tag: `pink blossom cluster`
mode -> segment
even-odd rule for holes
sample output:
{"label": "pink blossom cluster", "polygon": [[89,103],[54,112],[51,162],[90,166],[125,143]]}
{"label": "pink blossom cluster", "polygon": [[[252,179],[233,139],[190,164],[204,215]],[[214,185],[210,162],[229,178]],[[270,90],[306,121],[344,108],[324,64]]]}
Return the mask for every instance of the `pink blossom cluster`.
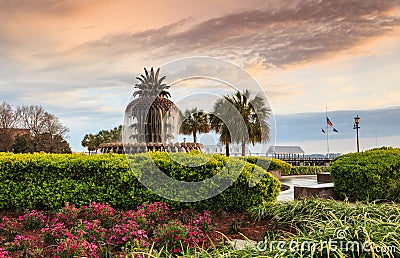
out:
{"label": "pink blossom cluster", "polygon": [[1,248],[0,249],[0,258],[10,258],[8,251],[4,250]]}
{"label": "pink blossom cluster", "polygon": [[197,214],[194,219],[193,217],[190,221],[190,225],[196,226],[203,230],[206,234],[208,232],[211,224],[211,218],[209,213],[208,212],[204,212],[201,214]]}
{"label": "pink blossom cluster", "polygon": [[[191,248],[198,246],[205,238],[205,234],[210,227],[211,221],[209,214],[205,212],[192,217],[187,225],[183,224],[177,220],[172,220],[167,223],[165,222],[169,214],[170,208],[164,203],[159,202],[142,204],[136,210],[122,211],[116,211],[108,204],[99,204],[94,202],[87,206],[79,208],[72,204],[66,203],[65,207],[59,210],[51,220],[41,213],[35,210],[29,211],[19,217],[19,221],[23,223],[32,219],[43,224],[41,231],[45,245],[54,246],[52,250],[54,257],[66,258],[71,257],[98,257],[113,251],[121,251],[123,247],[128,245],[137,248],[146,248],[154,243],[161,248],[166,247],[170,252],[178,254],[182,252],[182,247]],[[0,234],[7,232],[14,232],[13,238],[10,239],[5,252],[13,250],[20,250],[28,247],[29,241],[33,242],[31,237],[19,235],[17,222],[4,217],[0,224]]]}
{"label": "pink blossom cluster", "polygon": [[4,234],[5,235],[7,239],[6,240],[12,241],[15,237],[18,231],[19,227],[17,221],[13,219],[9,219],[8,217],[4,216],[1,221],[0,224],[0,234]]}
{"label": "pink blossom cluster", "polygon": [[77,238],[73,237],[70,237],[66,239],[59,245],[58,245],[54,254],[54,258],[71,257],[91,257],[96,258],[100,257],[99,254],[99,246],[93,243],[89,242],[84,239]]}
{"label": "pink blossom cluster", "polygon": [[209,228],[212,221],[207,218],[208,214],[197,216],[199,218],[192,220],[200,225],[191,224],[187,225],[183,224],[179,221],[173,220],[168,223],[159,226],[155,233],[155,240],[159,247],[164,247],[168,250],[173,253],[178,254],[182,252],[182,247],[188,248],[190,249],[198,246],[200,242],[204,241],[205,236],[205,232],[200,224],[203,222],[207,225],[207,228]]}
{"label": "pink blossom cluster", "polygon": [[107,228],[111,227],[114,222],[114,217],[115,219],[116,211],[107,203],[103,204],[95,203],[97,202],[93,202],[88,206],[82,206],[81,210],[85,218],[89,219],[90,220],[99,220],[102,225],[102,226]]}
{"label": "pink blossom cluster", "polygon": [[20,221],[21,221],[25,229],[30,230],[38,229],[42,228],[45,224],[46,220],[47,217],[41,212],[36,210],[27,210],[24,214],[17,219]]}
{"label": "pink blossom cluster", "polygon": [[141,205],[137,207],[137,215],[146,218],[147,224],[149,225],[163,221],[165,217],[170,210],[166,203],[159,202],[155,202],[150,204],[146,202]]}
{"label": "pink blossom cluster", "polygon": [[29,245],[33,239],[33,237],[31,236],[27,236],[19,235],[17,234],[14,239],[9,245],[8,249],[11,250],[15,251],[16,250],[20,250],[27,249]]}

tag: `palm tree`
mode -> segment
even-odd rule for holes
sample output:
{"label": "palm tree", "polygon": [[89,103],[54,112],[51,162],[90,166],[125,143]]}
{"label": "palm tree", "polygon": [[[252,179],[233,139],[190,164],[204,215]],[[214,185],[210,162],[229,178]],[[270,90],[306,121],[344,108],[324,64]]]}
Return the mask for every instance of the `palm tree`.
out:
{"label": "palm tree", "polygon": [[232,141],[231,142],[231,137],[227,124],[225,123],[227,119],[229,116],[228,108],[226,108],[226,101],[224,98],[217,100],[215,104],[214,103],[213,113],[209,115],[210,117],[210,123],[211,129],[215,130],[216,133],[220,133],[220,139],[219,139],[221,143],[225,144],[225,146],[226,156],[230,156],[229,146]]}
{"label": "palm tree", "polygon": [[256,95],[252,100],[250,91],[246,89],[242,92],[238,91],[232,96],[225,96],[224,99],[234,106],[241,116],[246,126],[248,137],[247,139],[245,133],[236,134],[238,138],[232,139],[236,142],[241,142],[242,146],[242,156],[246,156],[246,144],[251,142],[254,146],[258,142],[265,142],[269,140],[270,128],[266,120],[270,117],[271,113],[271,109],[267,107],[262,97]]}
{"label": "palm tree", "polygon": [[181,118],[183,121],[180,128],[180,133],[184,134],[185,135],[189,135],[193,134],[194,143],[198,142],[197,141],[197,133],[208,133],[210,130],[210,126],[208,116],[205,112],[196,108],[194,108],[190,110],[187,109]]}
{"label": "palm tree", "polygon": [[139,97],[130,102],[126,109],[126,112],[132,121],[130,123],[130,128],[135,132],[130,138],[135,139],[139,142],[164,142],[171,138],[171,131],[172,126],[175,122],[173,116],[178,110],[174,103],[168,99],[171,95],[167,90],[171,87],[162,82],[166,79],[166,75],[159,78],[160,67],[155,73],[153,68],[150,69],[150,72],[144,67],[145,74],[135,78],[140,82],[133,87],[137,90],[133,93],[133,97]]}
{"label": "palm tree", "polygon": [[87,147],[89,152],[89,156],[91,153],[91,151],[96,151],[96,154],[99,147],[99,146],[101,143],[101,141],[98,135],[90,134],[86,134],[81,142],[81,144],[83,147]]}
{"label": "palm tree", "polygon": [[135,86],[138,90],[133,93],[133,96],[148,97],[166,97],[166,98],[170,97],[170,93],[165,91],[171,87],[162,82],[166,79],[166,76],[164,76],[159,79],[159,73],[160,69],[159,67],[154,75],[154,70],[152,66],[150,73],[144,67],[145,75],[142,74],[140,77],[135,78],[141,82],[135,85]]}

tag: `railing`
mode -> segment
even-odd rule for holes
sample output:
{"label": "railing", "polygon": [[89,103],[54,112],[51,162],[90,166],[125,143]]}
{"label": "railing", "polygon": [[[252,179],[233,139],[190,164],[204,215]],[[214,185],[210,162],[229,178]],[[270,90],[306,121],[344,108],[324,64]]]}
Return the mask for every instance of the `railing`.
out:
{"label": "railing", "polygon": [[331,158],[278,158],[292,165],[293,166],[330,166],[330,164],[332,160]]}

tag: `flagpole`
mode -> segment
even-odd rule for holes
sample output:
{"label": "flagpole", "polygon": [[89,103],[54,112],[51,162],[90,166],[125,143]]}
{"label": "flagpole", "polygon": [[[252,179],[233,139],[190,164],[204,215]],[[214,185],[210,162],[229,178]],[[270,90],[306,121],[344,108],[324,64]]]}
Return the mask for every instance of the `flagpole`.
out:
{"label": "flagpole", "polygon": [[328,159],[330,158],[330,154],[329,143],[329,132],[328,121],[327,110],[327,106],[326,108],[326,127],[327,143],[327,155]]}

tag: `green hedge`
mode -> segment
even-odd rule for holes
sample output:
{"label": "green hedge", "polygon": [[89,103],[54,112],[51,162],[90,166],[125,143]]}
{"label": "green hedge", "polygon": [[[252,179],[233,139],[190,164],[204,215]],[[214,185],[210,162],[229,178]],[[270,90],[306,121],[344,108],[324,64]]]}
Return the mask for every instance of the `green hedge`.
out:
{"label": "green hedge", "polygon": [[329,167],[323,166],[292,166],[290,173],[290,175],[314,175],[325,172],[329,172],[330,171]]}
{"label": "green hedge", "polygon": [[280,171],[283,176],[285,175],[289,175],[292,167],[290,164],[281,160],[273,158],[261,157],[250,156],[246,157],[237,157],[248,162],[252,164],[255,164],[263,168],[268,171]]}
{"label": "green hedge", "polygon": [[[172,207],[176,209],[187,207],[211,209],[244,210],[264,200],[274,200],[279,193],[280,183],[268,173],[266,173],[260,168],[236,159],[229,161],[234,166],[244,166],[243,171],[236,182],[221,194],[207,200],[193,203],[186,203],[167,200],[154,194],[140,183],[136,176],[141,176],[144,171],[148,171],[153,161],[167,174],[178,180],[199,181],[209,178],[221,171],[223,166],[228,163],[228,158],[218,155],[193,154],[179,153],[170,154],[173,159],[172,161],[166,153],[155,153],[132,155],[129,159],[132,165],[132,171],[129,166],[125,155],[112,154],[87,156],[82,154],[18,154],[4,153],[0,154],[0,210],[14,210],[33,209],[52,210],[60,208],[66,202],[74,203],[79,206],[88,204],[93,201],[103,203],[107,202],[119,209],[129,209],[134,208],[145,201],[165,201]],[[265,173],[263,179],[254,187],[249,187],[249,181],[252,172]],[[198,167],[192,167],[182,166],[173,160],[187,160],[186,163],[202,161],[204,164]]]}
{"label": "green hedge", "polygon": [[352,153],[343,155],[332,162],[331,169],[331,175],[335,185],[335,191],[342,197],[347,197],[354,200],[367,200],[372,201],[380,199],[386,199],[396,201],[400,201],[400,149],[386,148],[367,151],[363,153]]}

